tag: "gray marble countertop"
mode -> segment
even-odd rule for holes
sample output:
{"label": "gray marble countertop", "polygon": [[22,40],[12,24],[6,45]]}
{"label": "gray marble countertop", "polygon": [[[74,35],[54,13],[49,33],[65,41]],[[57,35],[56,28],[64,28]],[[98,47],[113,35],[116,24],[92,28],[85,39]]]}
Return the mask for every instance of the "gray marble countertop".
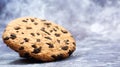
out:
{"label": "gray marble countertop", "polygon": [[[120,67],[120,18],[120,0],[18,0],[0,0],[0,67],[24,67],[28,66],[33,67],[59,67]],[[63,26],[71,32],[76,40],[77,49],[76,50],[72,55],[72,56],[64,60],[53,62],[43,63],[31,62],[25,59],[19,57],[19,55],[15,52],[9,48],[3,43],[2,38],[2,33],[7,24],[12,20],[19,17],[23,17],[24,16],[32,16],[44,19],[47,19],[56,23]]]}

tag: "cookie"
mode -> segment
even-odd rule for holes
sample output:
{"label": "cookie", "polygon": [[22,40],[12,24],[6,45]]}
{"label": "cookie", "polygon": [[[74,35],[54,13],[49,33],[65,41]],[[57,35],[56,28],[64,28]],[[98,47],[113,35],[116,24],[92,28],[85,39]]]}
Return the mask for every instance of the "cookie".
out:
{"label": "cookie", "polygon": [[32,17],[22,17],[24,18],[19,18],[14,20],[9,23],[4,31],[4,32],[2,36],[4,43],[6,43],[8,47],[9,47],[19,53],[20,57],[22,57],[30,59],[34,59],[40,61],[46,61],[44,62],[50,61],[54,61],[63,59],[67,58],[75,51],[76,47],[75,41],[71,34],[65,29],[61,26],[54,23],[50,21],[40,19]]}

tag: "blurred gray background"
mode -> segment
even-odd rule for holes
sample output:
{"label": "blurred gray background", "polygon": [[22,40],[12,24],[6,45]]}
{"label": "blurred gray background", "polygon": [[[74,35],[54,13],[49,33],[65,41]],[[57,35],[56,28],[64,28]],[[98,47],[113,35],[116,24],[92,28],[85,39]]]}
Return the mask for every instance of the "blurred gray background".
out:
{"label": "blurred gray background", "polygon": [[[0,0],[0,67],[24,67],[28,66],[33,67],[120,67],[120,0]],[[2,38],[2,33],[4,29],[9,22],[10,21],[16,18],[22,17],[24,16],[31,16],[49,20],[54,22],[58,24],[63,26],[71,32],[76,40],[77,49],[76,50],[72,55],[70,58],[60,61],[55,62],[43,63],[33,63],[19,57],[19,55],[15,52],[9,48],[3,43]]]}

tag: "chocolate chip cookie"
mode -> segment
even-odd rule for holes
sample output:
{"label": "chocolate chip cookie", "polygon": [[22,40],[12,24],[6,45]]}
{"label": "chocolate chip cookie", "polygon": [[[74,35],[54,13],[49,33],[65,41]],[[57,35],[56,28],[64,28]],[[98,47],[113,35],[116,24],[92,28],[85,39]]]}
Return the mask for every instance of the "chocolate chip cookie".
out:
{"label": "chocolate chip cookie", "polygon": [[3,34],[2,36],[4,43],[6,43],[8,47],[9,47],[19,53],[20,56],[25,58],[38,60],[41,61],[52,61],[64,59],[68,57],[75,51],[76,47],[75,41],[71,34],[65,29],[61,26],[54,23],[50,21],[40,19],[32,17],[21,17],[23,18],[19,18],[14,20],[9,23],[5,29]]}

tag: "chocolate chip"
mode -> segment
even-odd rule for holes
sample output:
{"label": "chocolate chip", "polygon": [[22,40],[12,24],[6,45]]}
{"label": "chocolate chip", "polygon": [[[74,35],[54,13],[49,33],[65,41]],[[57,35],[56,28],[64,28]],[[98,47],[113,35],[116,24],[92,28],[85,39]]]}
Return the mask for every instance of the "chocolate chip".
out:
{"label": "chocolate chip", "polygon": [[50,48],[54,48],[53,44],[49,43],[45,43],[50,46],[48,47]]}
{"label": "chocolate chip", "polygon": [[34,25],[38,25],[37,21],[36,23],[35,21]]}
{"label": "chocolate chip", "polygon": [[35,34],[33,33],[29,33],[33,36],[35,36]]}
{"label": "chocolate chip", "polygon": [[5,37],[4,40],[9,40],[9,37]]}
{"label": "chocolate chip", "polygon": [[11,39],[15,39],[16,37],[16,35],[15,34],[11,34],[10,37]]}
{"label": "chocolate chip", "polygon": [[15,31],[18,33],[20,31]]}
{"label": "chocolate chip", "polygon": [[26,52],[27,53],[24,53],[23,57],[28,58],[30,57],[30,54]]}
{"label": "chocolate chip", "polygon": [[31,22],[34,22],[34,19],[31,19]]}
{"label": "chocolate chip", "polygon": [[35,40],[38,42],[40,42],[40,39]]}
{"label": "chocolate chip", "polygon": [[18,49],[20,50],[24,50],[24,47],[22,46]]}
{"label": "chocolate chip", "polygon": [[27,22],[27,20],[22,20],[22,22]]}
{"label": "chocolate chip", "polygon": [[73,42],[73,46],[74,44],[76,46],[75,42]]}
{"label": "chocolate chip", "polygon": [[21,44],[25,43],[23,42],[19,43]]}
{"label": "chocolate chip", "polygon": [[69,44],[69,40],[64,40],[65,44]]}
{"label": "chocolate chip", "polygon": [[48,34],[49,35],[51,34],[46,31],[45,32],[45,28],[41,28],[41,32],[42,31]]}
{"label": "chocolate chip", "polygon": [[56,33],[55,34],[56,37],[60,37],[60,34]]}
{"label": "chocolate chip", "polygon": [[29,42],[29,39],[28,38],[24,38],[25,43],[26,42]]}
{"label": "chocolate chip", "polygon": [[38,47],[40,48],[35,48],[32,53],[35,53],[36,54],[41,52],[42,47]]}
{"label": "chocolate chip", "polygon": [[65,30],[61,30],[61,32],[67,34],[65,33],[69,33]]}
{"label": "chocolate chip", "polygon": [[56,33],[57,30],[54,28],[53,29]]}
{"label": "chocolate chip", "polygon": [[37,35],[40,35],[40,33],[37,33]]}
{"label": "chocolate chip", "polygon": [[53,40],[49,37],[43,37],[50,40]]}
{"label": "chocolate chip", "polygon": [[22,29],[20,27],[16,27],[13,29],[17,30]]}
{"label": "chocolate chip", "polygon": [[46,25],[51,25],[51,23],[43,23]]}
{"label": "chocolate chip", "polygon": [[53,30],[50,30],[50,32],[53,32]]}
{"label": "chocolate chip", "polygon": [[32,27],[26,27],[26,29],[32,29]]}
{"label": "chocolate chip", "polygon": [[69,57],[73,52],[73,50],[69,50],[68,55],[69,53]]}
{"label": "chocolate chip", "polygon": [[60,40],[57,39],[57,42],[60,43]]}
{"label": "chocolate chip", "polygon": [[67,50],[68,48],[68,46],[65,46],[60,49],[64,50]]}
{"label": "chocolate chip", "polygon": [[64,54],[60,54],[56,56],[57,55],[54,55],[50,56],[56,60],[60,60],[64,58],[63,55]]}
{"label": "chocolate chip", "polygon": [[24,34],[23,31],[22,34]]}
{"label": "chocolate chip", "polygon": [[37,47],[34,43],[32,46],[33,48],[37,48]]}
{"label": "chocolate chip", "polygon": [[59,31],[59,27],[57,26],[54,27],[57,28]]}

